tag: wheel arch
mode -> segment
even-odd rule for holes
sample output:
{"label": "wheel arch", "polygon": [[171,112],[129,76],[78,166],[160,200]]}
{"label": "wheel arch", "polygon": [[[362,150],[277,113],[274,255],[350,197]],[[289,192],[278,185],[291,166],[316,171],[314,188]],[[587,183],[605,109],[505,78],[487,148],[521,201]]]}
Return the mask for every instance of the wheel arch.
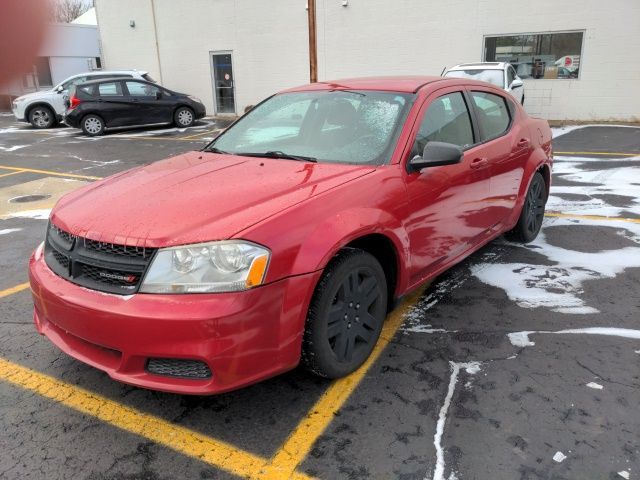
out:
{"label": "wheel arch", "polygon": [[352,240],[341,248],[338,252],[350,248],[355,248],[366,252],[374,256],[381,265],[387,281],[388,305],[388,311],[393,307],[393,301],[396,296],[396,291],[398,283],[399,261],[399,257],[398,252],[392,240],[386,235],[379,233],[371,233],[359,237]]}
{"label": "wheel arch", "polygon": [[39,107],[46,107],[51,110],[54,116],[54,118],[57,114],[53,106],[49,103],[45,101],[37,101],[25,107],[25,119],[28,120],[31,113],[34,108]]}
{"label": "wheel arch", "polygon": [[369,208],[359,208],[341,212],[338,219],[328,219],[316,228],[307,239],[297,256],[293,270],[302,272],[325,269],[331,260],[342,250],[348,248],[358,248],[371,254],[381,263],[389,284],[389,302],[399,296],[408,282],[407,274],[408,268],[409,243],[408,236],[400,221],[387,212]]}

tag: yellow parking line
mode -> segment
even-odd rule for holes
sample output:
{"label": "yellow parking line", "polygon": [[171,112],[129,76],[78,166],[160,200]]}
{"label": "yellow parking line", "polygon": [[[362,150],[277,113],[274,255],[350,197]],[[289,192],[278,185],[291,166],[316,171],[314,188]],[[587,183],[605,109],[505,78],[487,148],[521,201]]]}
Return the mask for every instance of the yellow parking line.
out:
{"label": "yellow parking line", "polygon": [[[232,474],[247,478],[263,478],[262,469],[267,462],[265,458],[250,453],[223,442],[128,406],[122,405],[110,399],[0,358],[0,379],[35,393],[74,410],[93,417],[131,433],[138,435],[188,456],[222,469]],[[292,472],[291,478],[302,479],[311,478],[302,474]]]}
{"label": "yellow parking line", "polygon": [[611,217],[595,215],[589,215],[573,214],[557,212],[547,212],[544,216],[549,217],[565,218],[574,219],[596,220],[613,221],[618,221],[636,223],[640,223],[640,218],[616,217]]}
{"label": "yellow parking line", "polygon": [[11,170],[17,173],[36,173],[48,175],[52,176],[56,176],[68,178],[74,178],[92,180],[98,180],[103,177],[81,175],[69,173],[57,172],[47,170],[24,168],[6,166],[0,165],[0,169]]}
{"label": "yellow parking line", "polygon": [[17,171],[16,172],[12,172],[3,174],[0,174],[0,178],[8,176],[15,175],[22,173],[24,173],[25,172]]}
{"label": "yellow parking line", "polygon": [[0,291],[0,298],[2,298],[19,292],[28,289],[30,285],[27,281],[24,283],[20,284],[10,288]]}
{"label": "yellow parking line", "polygon": [[610,152],[582,152],[560,151],[554,151],[554,156],[555,154],[574,155],[591,155],[614,156],[640,156],[640,153],[632,153]]}
{"label": "yellow parking line", "polygon": [[119,134],[103,137],[106,138],[120,138],[134,140],[158,140],[165,141],[163,140],[172,141],[184,141],[194,143],[199,141],[197,140],[187,140],[187,137],[168,137],[152,136],[136,135]]}
{"label": "yellow parking line", "polygon": [[325,392],[310,410],[305,417],[289,436],[284,444],[271,460],[265,473],[265,478],[277,479],[286,478],[294,472],[298,466],[306,457],[316,441],[331,422],[388,344],[402,324],[407,311],[416,304],[427,286],[423,286],[404,300],[390,315],[385,322],[380,338],[371,355],[359,370],[348,376],[334,382]]}

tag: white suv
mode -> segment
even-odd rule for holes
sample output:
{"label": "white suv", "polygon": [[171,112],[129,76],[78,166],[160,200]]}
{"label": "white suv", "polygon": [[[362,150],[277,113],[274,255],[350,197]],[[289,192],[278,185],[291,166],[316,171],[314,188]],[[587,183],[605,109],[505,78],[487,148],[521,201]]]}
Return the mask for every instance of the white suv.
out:
{"label": "white suv", "polygon": [[39,91],[18,97],[12,103],[12,110],[15,117],[19,120],[31,123],[36,128],[50,128],[61,120],[66,108],[66,100],[68,100],[68,91],[71,86],[93,80],[104,78],[118,77],[135,78],[155,82],[145,71],[129,70],[120,70],[118,71],[95,71],[78,74],[68,78],[50,90]]}
{"label": "white suv", "polygon": [[465,78],[484,81],[488,82],[501,88],[508,92],[519,102],[524,105],[525,94],[524,91],[524,83],[511,64],[504,62],[485,62],[481,63],[474,63],[460,64],[445,70],[442,76],[446,77]]}

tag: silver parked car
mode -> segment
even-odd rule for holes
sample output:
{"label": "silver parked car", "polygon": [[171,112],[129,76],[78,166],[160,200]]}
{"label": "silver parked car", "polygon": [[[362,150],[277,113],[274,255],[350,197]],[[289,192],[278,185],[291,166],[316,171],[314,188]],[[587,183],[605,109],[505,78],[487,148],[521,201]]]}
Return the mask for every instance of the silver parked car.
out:
{"label": "silver parked car", "polygon": [[444,77],[466,78],[488,82],[503,89],[509,93],[520,103],[524,105],[525,94],[523,80],[517,75],[516,71],[512,65],[506,62],[484,62],[480,63],[472,63],[460,64],[447,69],[442,73]]}
{"label": "silver parked car", "polygon": [[30,123],[36,128],[49,128],[61,121],[66,108],[66,101],[68,97],[68,92],[71,86],[91,80],[116,77],[133,78],[153,81],[146,71],[129,70],[105,71],[99,70],[73,75],[51,89],[30,93],[16,98],[12,103],[12,111],[17,120]]}

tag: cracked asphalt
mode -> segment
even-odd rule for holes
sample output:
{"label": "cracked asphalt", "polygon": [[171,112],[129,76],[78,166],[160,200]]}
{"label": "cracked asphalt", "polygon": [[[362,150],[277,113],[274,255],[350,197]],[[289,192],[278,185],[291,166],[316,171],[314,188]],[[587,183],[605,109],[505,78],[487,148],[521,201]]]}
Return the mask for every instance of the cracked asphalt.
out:
{"label": "cracked asphalt", "polygon": [[[499,238],[437,279],[409,311],[401,327],[300,463],[296,471],[322,479],[433,479],[437,480],[640,479],[640,134],[640,128],[586,127],[557,136],[553,149],[559,152],[592,152],[557,155],[548,215],[540,238],[526,247]],[[116,383],[101,372],[65,355],[33,329],[31,294],[27,288],[0,298],[0,358],[112,401],[267,459],[272,458],[332,384],[297,370],[243,390],[213,397],[190,397],[148,391]],[[135,434],[36,392],[37,385],[27,388],[0,379],[0,479],[222,479],[238,477],[203,458],[195,458],[141,434]],[[226,125],[209,119],[186,132],[168,128],[122,131],[93,141],[66,127],[37,132],[0,115],[0,202],[5,189],[52,177],[50,172],[101,177],[202,146]],[[0,292],[25,282],[28,255],[44,239],[46,203],[35,209],[26,204],[12,204],[0,221]],[[637,155],[604,155],[617,152]]]}

